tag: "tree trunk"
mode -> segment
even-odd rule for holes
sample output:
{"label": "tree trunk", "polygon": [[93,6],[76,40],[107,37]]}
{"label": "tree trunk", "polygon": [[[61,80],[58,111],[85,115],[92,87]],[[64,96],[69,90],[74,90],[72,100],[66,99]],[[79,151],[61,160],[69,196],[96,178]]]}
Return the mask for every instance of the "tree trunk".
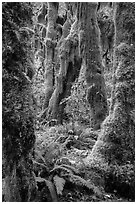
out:
{"label": "tree trunk", "polygon": [[110,66],[113,62],[113,57],[114,39],[114,20],[113,4],[109,2],[101,2],[98,4],[97,17],[98,23],[100,30],[100,37],[102,49],[102,53],[103,63],[106,69],[107,65],[109,68]]}
{"label": "tree trunk", "polygon": [[[4,194],[4,201],[9,202],[24,202],[33,201],[36,195],[36,186],[35,179],[33,173],[33,169],[32,154],[34,150],[35,139],[34,128],[34,115],[33,102],[32,95],[31,82],[33,70],[30,61],[32,61],[33,51],[32,53],[31,41],[32,39],[28,33],[24,31],[23,36],[19,29],[28,26],[28,23],[32,23],[32,5],[27,3],[11,2],[7,2],[3,4],[3,20],[2,24],[3,30],[3,34],[2,38],[3,42],[3,65],[2,69],[3,73],[2,77],[2,89],[3,87],[2,96],[2,128],[3,166]],[[10,43],[10,50],[8,50],[7,42]]]}
{"label": "tree trunk", "polygon": [[72,20],[70,14],[68,10],[68,18],[63,26],[63,34],[61,39],[59,43],[59,48],[60,68],[59,73],[57,77],[56,78],[56,82],[55,89],[50,100],[48,110],[48,114],[50,119],[57,119],[60,124],[62,122],[65,103],[61,104],[60,103],[63,98],[67,98],[70,94],[71,92],[71,88],[72,84],[79,75],[79,73],[81,66],[81,58],[79,57],[78,48],[78,33],[77,35],[78,29],[78,25],[77,18],[71,26]]}
{"label": "tree trunk", "polygon": [[[132,180],[128,183],[128,193],[133,199],[134,195],[134,175],[133,170],[129,172],[128,168],[134,169],[134,164],[135,154],[134,150],[135,140],[135,123],[134,119],[135,101],[135,79],[134,81],[135,73],[134,60],[135,50],[134,45],[130,42],[134,43],[134,22],[132,22],[132,31],[128,27],[129,19],[127,19],[127,15],[134,16],[134,7],[133,3],[116,3],[115,14],[115,38],[116,40],[114,56],[114,84],[112,94],[112,101],[111,110],[108,116],[104,122],[101,133],[90,155],[86,158],[85,162],[94,168],[103,169],[101,170],[109,169],[109,167],[118,168],[118,167],[125,168],[129,173],[129,175],[124,175],[124,180],[115,180],[116,175],[119,172],[115,172],[107,184],[112,185],[116,182],[116,186],[113,188],[120,188],[119,192],[127,185],[125,181],[131,178],[130,175],[132,175]],[[124,194],[126,195],[126,190]],[[125,185],[124,187],[121,185]]]}
{"label": "tree trunk", "polygon": [[44,61],[45,67],[45,96],[44,109],[46,109],[48,107],[49,101],[53,92],[54,80],[54,57],[56,42],[56,29],[55,31],[57,17],[58,15],[58,7],[59,3],[58,2],[52,3],[54,2],[48,2],[48,20],[47,31],[45,41],[46,46],[46,50],[45,63]]}
{"label": "tree trunk", "polygon": [[[31,97],[31,90],[28,85],[26,86],[21,86],[22,91],[21,92],[19,84],[15,85],[15,80],[11,81],[7,82],[3,81],[4,85],[4,89],[10,84],[11,89],[9,92],[12,103],[6,104],[6,108],[12,107],[9,112],[3,112],[3,153],[5,177],[5,183],[4,198],[6,202],[24,202],[31,201],[35,198],[36,190],[35,186],[36,186],[34,177],[33,172],[32,153],[34,146],[35,140],[34,127],[32,112],[32,108],[33,103]],[[8,100],[7,96],[3,94],[3,99]]]}
{"label": "tree trunk", "polygon": [[98,129],[103,121],[106,117],[108,112],[107,97],[106,98],[105,84],[103,74],[103,69],[101,53],[100,34],[100,32],[97,21],[97,3],[79,3],[78,6],[78,17],[80,24],[79,36],[80,42],[79,47],[80,53],[82,57],[85,61],[86,67],[86,81],[88,86],[87,93],[87,99],[90,105],[92,118],[91,117],[91,122],[93,119],[93,123],[94,129]]}
{"label": "tree trunk", "polygon": [[8,163],[8,167],[6,171],[6,175],[7,175],[4,181],[5,181],[4,194],[4,200],[7,202],[30,202],[34,200],[36,195],[36,185],[33,173],[32,174],[33,168],[32,162],[31,160],[31,156],[30,159],[27,155],[27,157],[22,157],[18,162],[14,161],[12,165],[12,169],[10,168]]}

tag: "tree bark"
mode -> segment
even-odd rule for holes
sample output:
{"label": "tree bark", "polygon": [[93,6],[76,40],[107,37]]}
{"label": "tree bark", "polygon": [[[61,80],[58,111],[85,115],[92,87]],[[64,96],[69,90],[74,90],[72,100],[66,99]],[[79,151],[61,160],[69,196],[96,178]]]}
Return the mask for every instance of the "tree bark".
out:
{"label": "tree bark", "polygon": [[26,202],[31,201],[35,198],[36,190],[36,186],[33,171],[32,154],[34,146],[35,141],[34,126],[32,111],[33,102],[31,98],[31,90],[28,85],[24,86],[21,86],[22,91],[20,91],[20,85],[16,84],[16,80],[13,79],[13,81],[5,82],[4,87],[10,85],[11,89],[8,91],[7,95],[2,95],[6,102],[8,99],[8,92],[10,95],[10,99],[11,103],[4,105],[10,110],[9,112],[3,111],[3,152],[5,180],[5,185],[4,198],[6,202]]}
{"label": "tree bark", "polygon": [[45,65],[45,72],[44,76],[45,80],[45,98],[44,107],[42,108],[46,109],[48,107],[49,101],[53,92],[54,80],[54,56],[56,44],[56,29],[55,31],[56,22],[58,14],[58,7],[59,3],[58,2],[52,3],[54,2],[48,2],[48,20],[47,31],[45,40],[46,48],[46,53],[44,65]]}
{"label": "tree bark", "polygon": [[[134,62],[135,58],[134,37],[134,23],[132,26],[132,33],[128,28],[128,26],[124,26],[128,24],[127,16],[130,11],[130,15],[134,15],[134,6],[132,6],[132,3],[116,3],[115,12],[115,38],[114,63],[113,69],[114,71],[114,83],[111,97],[112,101],[111,108],[109,115],[106,119],[103,124],[101,133],[97,141],[94,146],[90,155],[86,158],[85,162],[94,168],[103,169],[101,170],[107,169],[111,166],[116,167],[128,167],[129,163],[134,166],[135,152],[134,153],[135,143],[135,123],[133,114],[135,109],[135,67]],[[131,193],[135,192],[134,191],[134,179],[128,188]],[[124,174],[124,178],[128,180],[128,176]],[[113,184],[114,180],[109,180],[109,183]],[[133,44],[130,43],[132,39]],[[119,183],[117,185],[121,186]]]}
{"label": "tree bark", "polygon": [[[24,31],[23,36],[19,29],[25,26],[26,28],[32,24],[32,18],[33,14],[32,9],[32,5],[27,3],[13,2],[7,2],[3,4],[3,20],[2,24],[3,30],[2,36],[3,42],[2,46],[5,54],[3,52],[3,65],[2,69],[3,73],[2,77],[2,89],[3,87],[2,96],[2,127],[3,169],[4,191],[4,201],[9,202],[26,202],[35,200],[36,190],[36,184],[35,179],[33,173],[33,169],[32,154],[34,150],[35,139],[34,128],[34,114],[32,94],[31,80],[33,75],[33,69],[31,63],[33,55],[31,44],[32,39],[28,33]],[[10,43],[10,50],[8,50],[7,42]]]}
{"label": "tree bark", "polygon": [[79,50],[82,57],[85,61],[86,67],[86,81],[88,86],[87,93],[87,99],[90,105],[92,118],[91,117],[91,122],[93,119],[93,123],[94,129],[99,129],[101,124],[106,117],[108,112],[107,98],[106,95],[105,87],[105,83],[103,75],[103,69],[101,51],[100,36],[100,32],[97,21],[97,3],[78,3],[78,19],[80,23],[79,34],[80,43],[79,46]]}
{"label": "tree bark", "polygon": [[113,58],[114,40],[114,35],[115,37],[114,28],[114,15],[113,11],[114,11],[113,7],[114,3],[113,4],[109,2],[101,2],[98,4],[97,17],[98,23],[100,30],[100,37],[102,49],[102,55],[103,61],[105,68],[110,64],[114,63],[113,62]]}
{"label": "tree bark", "polygon": [[57,77],[56,78],[56,83],[55,87],[56,87],[53,93],[49,103],[48,112],[49,118],[53,118],[58,120],[59,123],[61,123],[63,118],[63,114],[65,105],[65,102],[61,104],[60,103],[63,98],[67,98],[70,94],[71,92],[71,88],[72,84],[79,75],[79,73],[81,66],[81,58],[79,57],[78,48],[78,33],[77,35],[78,29],[78,23],[77,18],[71,26],[72,20],[69,11],[68,12],[68,18],[63,26],[63,34],[61,39],[59,43],[59,48],[60,68],[59,73]]}

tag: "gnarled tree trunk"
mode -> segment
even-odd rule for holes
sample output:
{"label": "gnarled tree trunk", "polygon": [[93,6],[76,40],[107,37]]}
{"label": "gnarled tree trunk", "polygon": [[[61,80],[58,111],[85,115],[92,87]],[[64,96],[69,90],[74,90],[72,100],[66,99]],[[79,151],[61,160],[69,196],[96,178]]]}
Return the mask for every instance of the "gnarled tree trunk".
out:
{"label": "gnarled tree trunk", "polygon": [[56,78],[56,83],[55,87],[56,87],[53,93],[49,103],[48,112],[49,118],[54,119],[52,118],[57,119],[59,123],[61,123],[63,118],[63,113],[65,105],[65,103],[61,104],[60,103],[63,98],[67,98],[70,94],[71,92],[71,88],[72,84],[79,75],[79,73],[81,66],[81,58],[79,57],[78,48],[78,33],[77,35],[78,29],[78,23],[77,18],[71,26],[72,21],[71,16],[71,15],[68,10],[68,17],[64,25],[63,26],[63,34],[61,39],[59,43],[59,48],[60,68],[59,73]]}
{"label": "gnarled tree trunk", "polygon": [[[127,19],[127,15],[134,16],[134,7],[133,3],[116,3],[115,14],[115,40],[116,40],[114,56],[114,82],[112,94],[112,99],[111,110],[108,116],[104,122],[101,133],[91,153],[87,158],[85,162],[95,169],[102,169],[102,170],[110,168],[114,170],[114,174],[107,181],[107,187],[115,189],[122,193],[122,195],[131,197],[133,200],[134,196],[134,158],[135,129],[134,113],[135,107],[135,82],[134,78],[135,76],[134,57],[135,53],[134,42],[134,21],[131,22],[131,29],[128,28],[129,19]],[[130,175],[126,175],[122,169],[125,169]],[[116,169],[120,169],[120,172],[116,171]],[[117,174],[121,173],[118,178]],[[124,175],[124,179],[122,180],[123,175]]]}

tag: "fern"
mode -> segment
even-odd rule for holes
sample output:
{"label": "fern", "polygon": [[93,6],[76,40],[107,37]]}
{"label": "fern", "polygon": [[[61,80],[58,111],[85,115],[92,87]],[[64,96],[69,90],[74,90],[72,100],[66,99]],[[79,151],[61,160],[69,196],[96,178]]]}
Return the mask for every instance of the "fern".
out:
{"label": "fern", "polygon": [[99,196],[103,195],[102,194],[102,193],[99,189],[99,188],[95,186],[88,181],[87,181],[79,176],[72,174],[70,174],[69,177],[69,181],[75,184],[76,185],[88,188],[88,189],[93,191],[93,192]]}
{"label": "fern", "polygon": [[[68,181],[76,185],[77,186],[85,187],[90,190],[93,190],[91,191],[99,196],[102,195],[102,194],[98,187],[95,186],[88,181],[87,181],[83,178],[77,175],[74,175],[77,173],[78,175],[78,171],[73,167],[69,165],[59,165],[61,166],[57,166],[49,173],[55,173],[61,176],[59,177],[60,176],[54,176],[54,178],[62,177],[64,177],[60,179],[64,179],[59,181],[58,181],[58,178],[55,185],[57,189],[57,186],[56,185],[57,184],[58,185],[59,185],[58,188],[61,192],[61,193],[63,192],[59,189],[62,189],[62,191],[64,186],[62,182],[65,180],[66,182]],[[60,184],[58,184],[57,183],[60,182],[58,183]],[[63,174],[64,173],[66,174]],[[55,180],[54,182],[55,183]]]}
{"label": "fern", "polygon": [[60,166],[70,169],[72,171],[74,172],[72,173],[79,174],[79,171],[74,167],[69,165],[63,164]]}
{"label": "fern", "polygon": [[34,160],[33,159],[33,164],[34,166],[37,165],[47,170],[48,173],[49,171],[49,170],[48,166],[45,165]]}
{"label": "fern", "polygon": [[69,181],[75,184],[76,185],[84,187],[87,187],[88,189],[92,189],[91,186],[91,184],[87,181],[79,176],[72,174],[70,174],[69,177]]}
{"label": "fern", "polygon": [[64,186],[66,182],[64,179],[56,175],[56,177],[55,175],[53,179],[54,181],[54,182],[57,192],[58,195],[62,195],[62,192],[64,188]]}
{"label": "fern", "polygon": [[[62,170],[61,169],[62,167],[66,169],[63,169],[63,170],[67,169],[72,171],[73,173],[78,174],[79,174],[79,171],[74,167],[68,164],[66,164],[62,163],[62,164],[55,166],[55,168],[51,171],[54,171],[58,169]],[[67,157],[63,157],[59,160],[66,159],[67,159]],[[59,161],[58,159],[57,162]],[[67,171],[68,170],[66,170],[66,171]]]}
{"label": "fern", "polygon": [[35,177],[36,182],[41,182],[39,183],[44,182],[48,188],[50,192],[51,196],[53,202],[57,202],[57,197],[54,185],[51,181],[45,179],[40,177]]}
{"label": "fern", "polygon": [[59,173],[63,171],[64,172],[68,173],[69,174],[73,174],[72,170],[64,167],[63,165],[59,165],[61,166],[56,166],[49,172],[52,173]]}
{"label": "fern", "polygon": [[38,151],[35,151],[35,155],[36,153],[39,158],[40,159],[41,159],[44,164],[46,163],[45,159],[40,152],[41,151],[36,150]]}

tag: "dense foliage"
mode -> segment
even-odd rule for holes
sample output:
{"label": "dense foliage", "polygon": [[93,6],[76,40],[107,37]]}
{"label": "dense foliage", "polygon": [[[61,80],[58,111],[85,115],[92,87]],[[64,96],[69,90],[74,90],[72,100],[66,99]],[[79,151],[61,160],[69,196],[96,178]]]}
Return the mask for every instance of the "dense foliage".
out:
{"label": "dense foliage", "polygon": [[[3,168],[3,201],[26,202],[30,201],[39,202],[68,202],[130,201],[134,201],[135,197],[135,77],[135,4],[131,2],[122,2],[118,3],[104,2],[100,3],[46,2],[29,3],[25,2],[2,2],[2,9],[2,88],[2,98]],[[105,120],[99,124],[98,128],[94,130],[94,110],[99,120],[101,116],[101,107],[108,102],[108,114],[106,108],[104,114]],[[105,79],[106,87],[100,82]],[[95,93],[93,93],[96,84],[98,86]],[[90,89],[92,93],[88,96]]]}

